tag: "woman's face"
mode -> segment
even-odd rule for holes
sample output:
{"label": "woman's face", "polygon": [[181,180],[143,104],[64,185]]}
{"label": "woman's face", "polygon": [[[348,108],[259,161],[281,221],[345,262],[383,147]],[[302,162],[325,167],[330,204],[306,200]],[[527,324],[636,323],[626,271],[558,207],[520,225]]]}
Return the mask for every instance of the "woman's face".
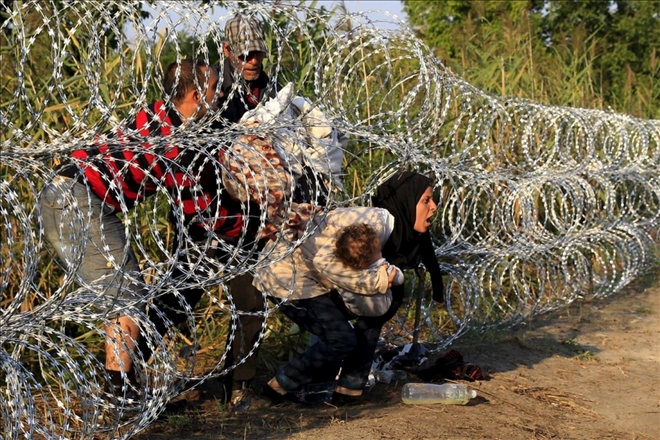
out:
{"label": "woman's face", "polygon": [[421,196],[416,206],[416,214],[414,228],[413,228],[416,232],[423,233],[427,232],[431,223],[430,221],[437,208],[437,206],[433,199],[433,194],[430,186]]}

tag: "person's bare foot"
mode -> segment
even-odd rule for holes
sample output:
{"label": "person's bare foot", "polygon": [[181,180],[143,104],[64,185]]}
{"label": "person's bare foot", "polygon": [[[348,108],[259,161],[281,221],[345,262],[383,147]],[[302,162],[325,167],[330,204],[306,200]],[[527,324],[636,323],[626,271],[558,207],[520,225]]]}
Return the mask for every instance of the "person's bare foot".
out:
{"label": "person's bare foot", "polygon": [[359,390],[349,389],[341,386],[337,386],[335,390],[336,393],[354,397],[360,396],[363,394],[363,390]]}
{"label": "person's bare foot", "polygon": [[268,386],[272,388],[273,390],[282,395],[285,395],[287,392],[278,382],[274,376],[268,383]]}
{"label": "person's bare foot", "polygon": [[268,398],[273,404],[278,404],[288,402],[305,405],[309,404],[301,398],[298,394],[290,392],[283,388],[274,377],[264,386],[264,396]]}
{"label": "person's bare foot", "polygon": [[341,386],[337,386],[332,396],[331,403],[338,406],[358,404],[362,400],[363,390],[359,390],[349,389]]}

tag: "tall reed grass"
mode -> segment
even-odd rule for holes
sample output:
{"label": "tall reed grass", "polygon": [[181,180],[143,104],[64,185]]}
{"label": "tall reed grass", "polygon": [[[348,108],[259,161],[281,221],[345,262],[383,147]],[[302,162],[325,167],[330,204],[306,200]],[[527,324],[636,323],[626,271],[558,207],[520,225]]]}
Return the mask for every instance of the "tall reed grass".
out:
{"label": "tall reed grass", "polygon": [[[87,53],[80,32],[71,31],[74,54],[61,60],[60,67],[55,64],[48,35],[44,32],[37,33],[39,17],[27,16],[24,28],[31,40],[29,56],[23,60],[20,47],[10,43],[8,35],[0,35],[0,108],[12,121],[0,131],[0,143],[15,142],[28,149],[34,143],[47,143],[55,139],[89,137],[106,129],[109,122],[124,120],[133,110],[136,97],[144,94],[150,100],[158,99],[159,89],[147,79],[159,78],[156,71],[171,60],[173,49],[164,36],[156,44],[156,53],[163,55],[161,61],[150,65],[146,62],[147,54],[124,47],[99,54]],[[598,41],[578,30],[571,46],[562,46],[550,51],[539,49],[543,44],[519,26],[510,23],[499,29],[478,33],[465,44],[457,59],[443,61],[472,85],[501,97],[515,96],[552,105],[608,109],[644,118],[660,118],[660,88],[658,84],[658,59],[655,50],[648,62],[654,75],[642,78],[630,71],[611,101],[606,102],[599,87],[593,61],[599,56]],[[401,83],[394,90],[383,90],[382,84],[391,84],[385,79],[386,72],[378,68],[384,61],[382,55],[376,54],[365,62],[359,73],[348,86],[356,89],[351,104],[358,109],[358,118],[369,122],[379,107],[385,107],[388,100],[405,99],[410,86]],[[322,43],[324,23],[310,22],[308,33],[313,39],[301,39],[292,34],[288,54],[279,54],[273,48],[272,57],[281,56],[282,79],[297,81],[297,90],[310,96],[313,92],[310,82],[303,82],[298,78],[308,78],[315,61],[309,58]],[[350,142],[347,154],[345,184],[348,198],[358,197],[377,171],[395,159],[390,152],[372,147],[366,140]],[[22,228],[11,218],[8,224],[0,225],[0,273],[7,273],[6,287],[1,291],[0,308],[9,304],[20,287],[22,262],[13,260],[20,252]],[[44,247],[35,287],[45,296],[58,289],[64,276]],[[227,316],[209,302],[198,312],[200,316],[215,317],[198,329],[201,342],[219,341],[226,332]],[[32,212],[39,184],[34,188],[19,177],[21,172],[0,162],[0,179],[12,182],[28,212]],[[272,323],[279,348],[272,352],[275,357],[287,357],[292,354],[283,335],[290,330],[280,319]],[[146,238],[146,252],[153,256],[160,254],[155,245],[149,241],[150,227],[148,216],[135,215],[140,221],[134,232]],[[393,50],[395,62],[389,66],[401,76],[418,68],[418,62],[396,56],[397,50]],[[111,114],[103,115],[90,101],[96,92],[106,102],[113,103]],[[171,234],[166,214],[167,208],[155,207],[163,216],[156,226],[163,238]],[[54,166],[61,158],[56,150],[39,160]],[[38,295],[25,300],[22,310],[31,310],[38,301]],[[77,337],[89,339],[90,344],[100,345],[99,337],[81,332]],[[88,84],[89,69],[99,69],[92,74],[99,80],[96,84]],[[394,133],[405,121],[392,121],[389,127]],[[153,207],[147,202],[135,209],[151,212]],[[7,247],[9,233],[14,237],[15,249]],[[416,114],[415,102],[411,102],[410,115]],[[23,71],[24,80],[19,84],[18,71]],[[7,200],[0,200],[0,210],[6,207]],[[23,137],[14,137],[19,130],[27,134]],[[129,65],[130,76],[120,68]],[[62,73],[62,78],[56,78],[54,72]],[[369,102],[369,106],[360,106],[360,102]],[[37,122],[30,113],[38,114]]]}

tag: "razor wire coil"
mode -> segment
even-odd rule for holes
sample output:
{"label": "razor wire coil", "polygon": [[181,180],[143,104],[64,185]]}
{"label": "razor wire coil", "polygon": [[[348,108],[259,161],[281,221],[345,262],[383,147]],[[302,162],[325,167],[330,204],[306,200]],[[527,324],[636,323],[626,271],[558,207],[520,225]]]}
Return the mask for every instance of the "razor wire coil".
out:
{"label": "razor wire coil", "polygon": [[[261,253],[249,239],[245,225],[236,244],[210,233],[201,243],[188,234],[181,211],[174,217],[175,234],[162,221],[168,217],[162,206],[177,206],[176,195],[155,177],[145,179],[153,195],[132,208],[119,196],[125,231],[143,267],[140,274],[124,274],[150,297],[106,298],[98,286],[83,283],[75,273],[85,255],[90,216],[71,199],[70,223],[80,225],[78,234],[70,238],[72,261],[59,262],[45,242],[39,200],[44,184],[56,178],[52,165],[129,121],[157,95],[163,95],[161,66],[167,42],[173,47],[176,61],[191,55],[214,64],[211,54],[217,52],[222,66],[223,23],[236,13],[259,17],[269,32],[268,74],[280,83],[290,82],[350,140],[345,162],[366,174],[357,196],[346,188],[351,175],[328,176],[343,181],[345,187],[334,186],[319,216],[335,206],[367,206],[376,187],[399,169],[411,168],[434,177],[438,207],[433,230],[436,252],[447,280],[445,306],[422,297],[422,326],[415,330],[404,317],[416,307],[413,295],[388,327],[389,338],[405,338],[418,331],[441,351],[469,329],[516,324],[531,316],[552,311],[578,300],[612,295],[646,270],[654,260],[660,214],[660,122],[596,110],[544,105],[520,99],[499,99],[475,88],[449,70],[396,18],[387,19],[396,32],[362,14],[335,14],[294,5],[251,4],[241,9],[220,9],[221,3],[161,2],[149,18],[141,18],[142,2],[64,2],[28,0],[3,6],[0,39],[4,51],[0,146],[0,235],[4,244],[0,258],[0,367],[6,387],[0,398],[4,438],[90,438],[106,431],[124,439],[145,428],[187,384],[226,374],[227,348],[203,374],[196,370],[197,327],[220,317],[199,315],[177,292],[186,287],[202,287],[234,337],[241,337],[237,316],[250,314],[263,320],[257,343],[237,363],[243,362],[267,339],[267,318],[276,311],[263,293],[264,312],[238,311],[227,282],[285,256]],[[212,127],[223,108],[203,121],[158,139],[127,131],[132,140],[119,146],[139,152],[146,143],[165,150],[171,143],[196,153],[195,168],[182,171],[190,179],[209,168],[219,188],[228,169],[216,153],[239,135],[268,136],[278,133],[303,151],[309,151],[311,123],[279,114],[262,124]],[[137,322],[153,355],[149,362],[135,355],[134,363],[149,395],[130,405],[103,394],[103,382],[109,380],[102,361],[67,330],[72,324],[103,339],[114,321],[102,311],[110,307]],[[145,313],[142,303],[170,292],[177,297],[191,338],[192,356],[180,357],[175,343],[186,331],[172,327],[161,336]],[[288,178],[296,180],[295,169],[315,160],[305,153],[286,159]],[[44,265],[57,265],[61,278],[54,289],[44,288]],[[281,232],[290,252],[314,231],[309,225],[296,240]],[[197,44],[188,54],[176,31],[185,28]],[[268,187],[267,171],[247,170],[263,191]],[[259,232],[265,227],[267,202],[259,203]],[[216,248],[228,255],[224,263],[205,255]],[[173,172],[180,165],[164,155],[159,163]],[[249,204],[242,203],[243,215],[254,215]],[[120,174],[130,172],[130,162],[120,167]],[[120,273],[122,261],[108,261]],[[238,178],[234,183],[248,192],[248,186]],[[296,59],[305,52],[309,67]],[[172,250],[173,233],[181,246]],[[187,275],[173,279],[175,269]]]}

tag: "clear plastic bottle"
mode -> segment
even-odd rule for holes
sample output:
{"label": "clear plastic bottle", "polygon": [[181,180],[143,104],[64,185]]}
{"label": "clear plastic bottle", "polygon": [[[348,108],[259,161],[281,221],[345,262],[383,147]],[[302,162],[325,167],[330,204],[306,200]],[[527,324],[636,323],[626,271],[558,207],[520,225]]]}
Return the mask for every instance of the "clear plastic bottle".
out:
{"label": "clear plastic bottle", "polygon": [[409,404],[434,404],[438,403],[445,404],[459,404],[464,405],[471,399],[477,396],[476,391],[468,388],[463,384],[445,383],[441,384],[419,383],[408,383],[403,386],[401,395],[404,403]]}

